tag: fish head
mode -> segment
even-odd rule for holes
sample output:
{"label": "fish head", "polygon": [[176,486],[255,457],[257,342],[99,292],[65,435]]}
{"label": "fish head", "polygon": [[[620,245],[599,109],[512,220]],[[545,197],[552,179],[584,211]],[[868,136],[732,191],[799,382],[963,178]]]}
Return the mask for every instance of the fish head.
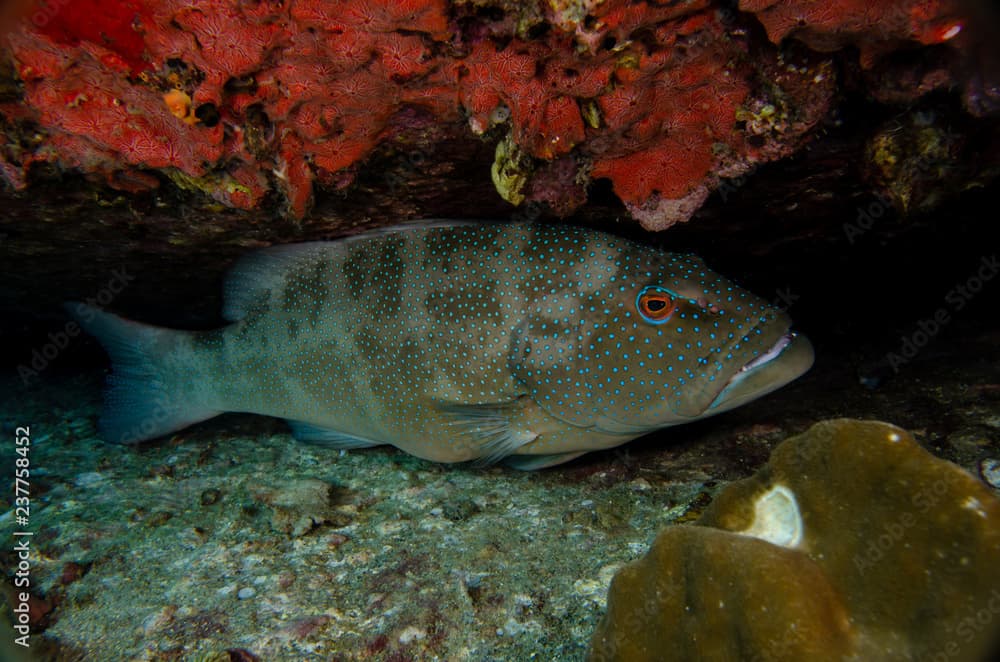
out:
{"label": "fish head", "polygon": [[517,332],[510,359],[516,376],[528,387],[528,393],[550,414],[572,424],[608,433],[636,436],[650,430],[688,422],[726,411],[774,391],[806,372],[813,362],[813,349],[805,337],[790,331],[791,320],[784,311],[708,269],[698,257],[635,247],[618,255],[614,271],[592,280],[592,289],[567,287],[540,295]]}

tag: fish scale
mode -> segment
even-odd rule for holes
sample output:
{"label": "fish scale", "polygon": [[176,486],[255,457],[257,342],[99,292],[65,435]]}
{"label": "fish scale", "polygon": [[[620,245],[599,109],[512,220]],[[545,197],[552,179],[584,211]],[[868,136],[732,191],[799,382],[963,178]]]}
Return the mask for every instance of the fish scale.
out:
{"label": "fish scale", "polygon": [[83,327],[104,343],[114,363],[101,428],[105,438],[130,443],[161,435],[229,410],[288,419],[297,438],[343,449],[390,444],[419,457],[444,462],[504,460],[523,469],[554,465],[595,449],[613,447],[649,431],[701,418],[742,404],[789,382],[810,367],[812,351],[805,338],[790,333],[787,315],[706,268],[701,260],[588,229],[557,225],[433,221],[379,231],[342,240],[272,247],[241,259],[227,278],[224,313],[231,325],[209,332],[184,332],[141,325],[80,304],[68,305]]}

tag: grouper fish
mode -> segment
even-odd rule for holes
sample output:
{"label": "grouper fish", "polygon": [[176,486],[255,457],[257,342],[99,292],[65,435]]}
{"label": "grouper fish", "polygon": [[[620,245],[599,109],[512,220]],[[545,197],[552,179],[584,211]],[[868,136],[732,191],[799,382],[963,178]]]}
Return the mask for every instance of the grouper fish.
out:
{"label": "grouper fish", "polygon": [[381,230],[336,241],[274,246],[239,259],[225,283],[223,316],[232,323],[218,330],[191,332],[146,326],[83,304],[66,304],[83,328],[101,342],[112,360],[99,432],[108,441],[132,443],[164,435],[225,412],[248,412],[287,419],[296,438],[347,450],[389,443],[415,456],[438,462],[505,462],[526,470],[559,464],[590,451],[614,447],[656,429],[701,419],[739,406],[785,385],[809,369],[814,355],[808,339],[791,331],[786,313],[706,268],[702,260],[593,230],[547,224],[435,221]]}

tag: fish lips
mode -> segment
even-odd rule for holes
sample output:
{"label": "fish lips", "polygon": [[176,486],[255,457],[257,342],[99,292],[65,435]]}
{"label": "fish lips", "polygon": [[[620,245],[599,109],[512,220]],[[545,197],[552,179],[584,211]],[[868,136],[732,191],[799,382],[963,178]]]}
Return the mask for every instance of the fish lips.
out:
{"label": "fish lips", "polygon": [[812,366],[814,359],[814,351],[811,343],[805,336],[791,331],[785,331],[768,350],[760,354],[745,364],[729,378],[724,387],[715,398],[703,415],[712,415],[733,409],[776,390],[794,380],[806,372]]}
{"label": "fish lips", "polygon": [[812,363],[812,349],[809,341],[790,330],[791,321],[783,312],[775,311],[760,318],[758,325],[718,352],[715,356],[727,356],[716,379],[690,380],[683,388],[677,387],[677,392],[667,405],[666,425],[671,425],[698,420],[742,405],[781,387],[805,372]]}

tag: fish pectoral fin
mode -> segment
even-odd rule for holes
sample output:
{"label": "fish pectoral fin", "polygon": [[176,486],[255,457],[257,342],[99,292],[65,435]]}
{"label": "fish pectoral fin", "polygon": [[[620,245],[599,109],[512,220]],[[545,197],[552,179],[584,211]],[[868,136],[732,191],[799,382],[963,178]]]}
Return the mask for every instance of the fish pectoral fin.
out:
{"label": "fish pectoral fin", "polygon": [[286,420],[292,431],[293,437],[298,441],[324,446],[336,449],[357,449],[377,446],[381,443],[332,429],[325,428],[301,421]]}
{"label": "fish pectoral fin", "polygon": [[447,402],[439,402],[437,406],[450,419],[449,423],[458,429],[458,433],[473,438],[482,449],[482,453],[477,460],[472,462],[472,466],[483,466],[495,463],[514,454],[521,447],[535,440],[538,435],[530,430],[517,429],[511,425],[511,416],[516,412],[518,405],[517,401],[512,402],[477,404],[466,404]]}
{"label": "fish pectoral fin", "polygon": [[503,459],[503,463],[508,466],[523,471],[532,471],[554,466],[568,462],[582,455],[586,454],[586,450],[582,452],[573,452],[550,454],[529,455],[525,454],[514,454]]}

